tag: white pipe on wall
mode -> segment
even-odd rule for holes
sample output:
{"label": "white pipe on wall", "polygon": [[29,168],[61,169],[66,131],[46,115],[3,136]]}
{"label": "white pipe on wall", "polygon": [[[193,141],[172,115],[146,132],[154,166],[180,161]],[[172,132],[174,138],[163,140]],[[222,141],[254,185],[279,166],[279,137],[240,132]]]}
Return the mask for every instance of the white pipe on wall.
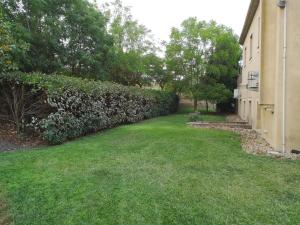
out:
{"label": "white pipe on wall", "polygon": [[287,1],[285,1],[284,14],[284,19],[283,23],[284,28],[283,35],[283,92],[282,101],[283,99],[282,105],[283,103],[282,120],[282,153],[285,154],[286,152],[286,107],[287,103],[286,99],[287,73]]}

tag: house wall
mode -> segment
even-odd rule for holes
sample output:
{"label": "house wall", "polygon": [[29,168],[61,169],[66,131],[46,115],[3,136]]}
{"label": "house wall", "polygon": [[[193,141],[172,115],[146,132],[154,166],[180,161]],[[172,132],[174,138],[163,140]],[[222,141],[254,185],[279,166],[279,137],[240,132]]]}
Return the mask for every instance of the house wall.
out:
{"label": "house wall", "polygon": [[275,79],[275,99],[274,112],[273,133],[273,147],[278,151],[283,151],[283,108],[285,107],[286,115],[286,143],[285,150],[290,151],[293,149],[300,149],[300,71],[300,65],[299,61],[300,57],[300,33],[299,29],[300,21],[300,1],[296,0],[287,0],[287,59],[286,66],[286,97],[285,106],[283,104],[283,88],[284,84],[283,73],[283,59],[284,51],[283,53],[284,25],[284,9],[276,8],[276,40],[276,60],[273,66],[276,68]]}
{"label": "house wall", "polygon": [[[284,10],[279,8],[276,1],[266,0],[261,0],[245,40],[243,49],[247,48],[247,54],[246,65],[244,65],[242,73],[242,83],[239,87],[240,93],[238,114],[245,120],[252,124],[253,128],[258,129],[275,150],[282,151],[283,119],[283,87],[284,83],[283,76],[283,50],[284,16]],[[287,25],[287,52],[286,107],[286,150],[289,151],[293,149],[300,149],[300,57],[300,0],[288,0],[287,11],[288,9]],[[260,77],[260,86],[257,92],[246,88],[249,71],[259,71]],[[250,38],[253,34],[254,47],[260,40],[260,48],[253,52],[253,58],[249,60]],[[262,23],[259,25],[259,19]],[[257,36],[257,31],[260,36]],[[251,102],[251,110],[250,107],[250,100]]]}
{"label": "house wall", "polygon": [[[248,79],[248,73],[255,71],[260,72],[260,63],[261,57],[260,59],[261,39],[260,35],[261,33],[261,10],[259,5],[253,20],[243,46],[243,62],[242,77],[242,81],[239,86],[240,96],[238,100],[239,104],[239,108],[238,112],[241,118],[247,121],[255,128],[259,128],[260,125],[257,119],[257,115],[259,111],[258,109],[259,103],[259,94],[258,89],[247,89]],[[252,45],[251,44],[251,38],[252,40]],[[251,56],[251,52],[252,51],[252,58]],[[251,45],[252,47],[251,51]]]}
{"label": "house wall", "polygon": [[275,85],[279,84],[278,81],[278,68],[275,63],[278,62],[278,48],[279,44],[278,33],[278,8],[275,1],[265,0],[260,0],[261,7],[262,21],[261,28],[262,26],[261,46],[262,44],[261,53],[260,82],[260,103],[261,125],[261,132],[263,137],[270,143],[273,148],[277,148],[277,144],[278,136],[277,132],[278,126],[278,118],[279,114],[277,100],[280,96],[277,96],[279,87]]}
{"label": "house wall", "polygon": [[300,150],[300,0],[288,0],[287,13],[288,11],[287,24],[287,63],[287,88],[286,115],[287,113],[286,122],[287,150],[296,149]]}

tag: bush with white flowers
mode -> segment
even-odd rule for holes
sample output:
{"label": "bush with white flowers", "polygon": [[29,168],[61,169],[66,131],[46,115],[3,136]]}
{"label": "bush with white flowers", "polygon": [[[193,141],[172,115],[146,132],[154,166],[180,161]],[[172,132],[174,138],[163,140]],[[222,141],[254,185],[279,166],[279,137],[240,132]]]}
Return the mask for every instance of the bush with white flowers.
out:
{"label": "bush with white flowers", "polygon": [[48,107],[45,107],[49,113],[41,113],[31,114],[22,120],[26,122],[26,126],[32,128],[51,144],[60,144],[67,140],[125,123],[132,123],[156,116],[165,115],[176,112],[178,104],[178,97],[173,93],[155,90],[146,90],[135,87],[128,87],[107,82],[94,81],[60,75],[46,75],[37,73],[31,74],[15,73],[11,74],[0,75],[0,85],[14,82],[21,86],[25,86],[28,91],[34,93],[39,93],[46,96],[43,102]]}

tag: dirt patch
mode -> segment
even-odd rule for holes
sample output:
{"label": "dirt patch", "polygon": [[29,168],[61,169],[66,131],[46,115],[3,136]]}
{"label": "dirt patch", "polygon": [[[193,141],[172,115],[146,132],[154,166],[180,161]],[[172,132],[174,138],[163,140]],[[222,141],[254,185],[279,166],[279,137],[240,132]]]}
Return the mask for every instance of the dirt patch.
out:
{"label": "dirt patch", "polygon": [[10,151],[22,149],[26,149],[36,147],[45,144],[40,138],[34,137],[20,137],[17,133],[15,128],[12,124],[1,122],[0,123],[0,151]]}

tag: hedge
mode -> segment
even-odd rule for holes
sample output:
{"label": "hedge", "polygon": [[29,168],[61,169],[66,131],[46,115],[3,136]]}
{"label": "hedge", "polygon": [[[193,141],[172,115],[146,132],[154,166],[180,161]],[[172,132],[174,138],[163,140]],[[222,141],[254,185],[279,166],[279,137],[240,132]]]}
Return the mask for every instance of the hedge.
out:
{"label": "hedge", "polygon": [[[41,135],[43,139],[47,141],[51,144],[60,144],[67,140],[121,124],[128,123],[132,123],[156,116],[165,115],[176,112],[178,104],[178,97],[173,93],[163,91],[143,89],[135,87],[129,87],[106,82],[95,81],[59,75],[46,75],[38,73],[25,74],[23,73],[0,74],[0,86],[3,92],[12,92],[11,97],[16,90],[22,90],[17,92],[19,96],[16,102],[22,102],[22,106],[17,106],[19,108],[31,109],[23,112],[15,112],[16,115],[24,115],[19,119],[24,130],[32,130]],[[0,103],[3,107],[3,111],[7,114],[14,113],[10,109],[16,107],[12,107],[14,100],[8,101],[3,96],[0,100]]]}

